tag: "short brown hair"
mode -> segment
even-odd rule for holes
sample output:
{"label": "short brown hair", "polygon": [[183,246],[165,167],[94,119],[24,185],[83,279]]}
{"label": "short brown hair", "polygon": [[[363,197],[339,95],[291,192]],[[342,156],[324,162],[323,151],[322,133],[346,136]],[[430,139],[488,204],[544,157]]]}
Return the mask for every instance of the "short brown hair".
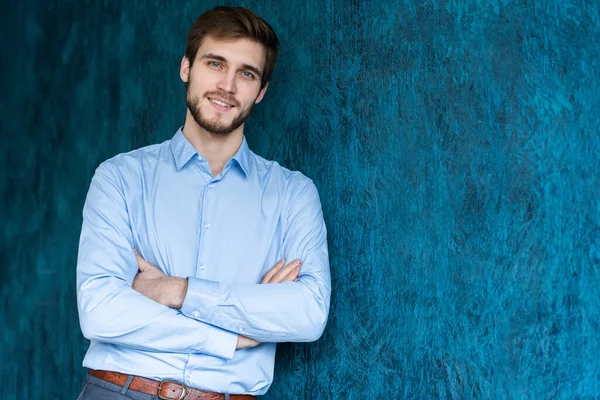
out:
{"label": "short brown hair", "polygon": [[266,59],[260,86],[264,87],[270,78],[273,71],[278,53],[279,41],[272,27],[264,20],[251,10],[241,7],[219,6],[202,14],[193,24],[188,33],[185,55],[191,66],[202,43],[203,38],[208,35],[218,39],[231,38],[247,38],[262,44],[266,50]]}

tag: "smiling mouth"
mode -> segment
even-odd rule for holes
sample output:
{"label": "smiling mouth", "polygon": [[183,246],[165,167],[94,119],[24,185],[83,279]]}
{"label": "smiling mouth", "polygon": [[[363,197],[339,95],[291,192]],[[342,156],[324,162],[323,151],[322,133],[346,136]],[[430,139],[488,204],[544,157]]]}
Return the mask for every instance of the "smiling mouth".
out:
{"label": "smiling mouth", "polygon": [[229,104],[220,100],[214,99],[209,97],[208,99],[213,103],[221,107],[225,107],[232,108],[235,106],[231,104]]}

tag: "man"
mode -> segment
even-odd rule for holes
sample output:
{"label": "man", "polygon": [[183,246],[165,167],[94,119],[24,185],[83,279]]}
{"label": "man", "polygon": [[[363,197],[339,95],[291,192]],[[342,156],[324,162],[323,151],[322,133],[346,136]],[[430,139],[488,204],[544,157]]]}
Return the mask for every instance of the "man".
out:
{"label": "man", "polygon": [[218,7],[200,16],[190,30],[179,73],[186,86],[187,112],[184,125],[170,141],[121,154],[101,164],[94,174],[85,204],[77,268],[78,305],[82,332],[92,342],[83,363],[90,371],[84,382],[80,399],[158,399],[249,399],[265,393],[272,382],[276,342],[310,342],[319,339],[327,321],[331,291],[326,234],[318,193],[311,180],[250,152],[243,133],[244,123],[254,106],[263,99],[277,57],[278,39],[270,26],[253,12],[243,8]]}

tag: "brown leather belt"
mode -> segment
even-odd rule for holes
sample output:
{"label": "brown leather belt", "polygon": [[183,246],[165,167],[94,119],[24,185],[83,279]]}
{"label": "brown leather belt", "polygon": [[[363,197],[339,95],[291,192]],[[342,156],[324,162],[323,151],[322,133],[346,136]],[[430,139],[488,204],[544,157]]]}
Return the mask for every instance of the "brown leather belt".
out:
{"label": "brown leather belt", "polygon": [[[225,400],[224,394],[191,388],[180,382],[166,380],[164,381],[159,381],[141,377],[134,376],[129,385],[129,389],[159,397],[160,399],[173,400]],[[103,380],[120,386],[124,386],[129,376],[129,375],[111,371],[93,370],[89,370],[89,374]],[[230,400],[251,400],[256,398],[254,396],[246,395],[230,395]]]}

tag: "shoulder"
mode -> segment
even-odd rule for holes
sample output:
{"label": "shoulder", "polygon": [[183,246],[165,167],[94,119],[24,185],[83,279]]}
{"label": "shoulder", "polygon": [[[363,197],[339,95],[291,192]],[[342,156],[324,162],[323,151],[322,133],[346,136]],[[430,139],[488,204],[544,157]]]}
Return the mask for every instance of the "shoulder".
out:
{"label": "shoulder", "polygon": [[162,143],[146,146],[127,152],[118,154],[102,162],[96,169],[96,174],[111,175],[115,179],[128,181],[132,179],[136,181],[144,175],[144,171],[149,171],[154,166],[162,160],[170,160],[172,156],[168,140]]}
{"label": "shoulder", "polygon": [[259,179],[269,180],[270,183],[280,185],[287,193],[292,194],[305,190],[309,187],[314,185],[312,180],[301,172],[297,171],[291,170],[281,165],[276,161],[268,160],[258,155],[254,154],[254,165]]}
{"label": "shoulder", "polygon": [[159,159],[164,151],[164,150],[169,148],[169,141],[158,144],[155,144],[143,147],[124,153],[117,154],[101,163],[99,167],[120,171],[129,168],[143,165],[146,161]]}
{"label": "shoulder", "polygon": [[283,209],[286,216],[292,217],[300,212],[314,210],[318,211],[322,208],[318,191],[312,179],[305,175],[301,172],[288,169],[275,161],[267,160],[259,156],[255,156],[255,166],[257,170],[258,179],[261,180],[263,187],[283,199]]}

